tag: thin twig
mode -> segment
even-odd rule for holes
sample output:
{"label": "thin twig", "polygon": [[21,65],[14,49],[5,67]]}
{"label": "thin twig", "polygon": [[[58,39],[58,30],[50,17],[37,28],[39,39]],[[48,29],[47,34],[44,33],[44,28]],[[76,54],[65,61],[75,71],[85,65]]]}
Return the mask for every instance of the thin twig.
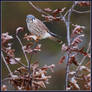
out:
{"label": "thin twig", "polygon": [[73,12],[78,13],[90,13],[90,9],[89,11],[78,11],[74,9],[73,8]]}
{"label": "thin twig", "polygon": [[31,73],[30,70],[31,63],[32,57],[32,53],[29,60],[28,70],[29,72],[29,77]]}
{"label": "thin twig", "polygon": [[23,45],[19,37],[16,35],[16,37],[18,40],[22,48],[22,50],[26,59],[28,65],[29,65],[29,61],[26,54],[24,50]]}
{"label": "thin twig", "polygon": [[13,74],[10,69],[6,61],[2,51],[1,50],[1,54],[4,62],[9,72],[11,77],[13,77]]}
{"label": "thin twig", "polygon": [[[39,8],[30,1],[29,2],[29,3],[34,9],[40,13],[45,14],[47,16],[52,16],[52,15],[44,11],[40,8]],[[56,17],[56,19],[59,19],[61,17]],[[45,22],[47,21],[43,21],[41,22]]]}
{"label": "thin twig", "polygon": [[[87,56],[84,56],[79,64],[79,65],[76,70],[75,73],[74,77],[75,76],[77,75],[81,65],[84,63],[84,59],[85,60]],[[88,53],[90,49],[91,45],[91,40],[88,45],[87,52]]]}
{"label": "thin twig", "polygon": [[41,13],[48,15],[50,15],[44,11],[40,8],[36,7],[31,1],[28,1],[31,6],[36,10]]}
{"label": "thin twig", "polygon": [[2,81],[2,82],[12,79],[11,77],[7,78],[4,79],[0,81]]}
{"label": "thin twig", "polygon": [[64,15],[65,18],[66,16],[69,12],[69,9]]}
{"label": "thin twig", "polygon": [[[13,57],[12,57],[15,61],[17,63],[20,65],[21,65],[26,68],[29,68],[26,66],[22,63],[18,61]],[[10,57],[11,57],[3,48],[2,51],[8,55]]]}
{"label": "thin twig", "polygon": [[[29,76],[30,74],[30,69],[31,61],[33,56],[32,52],[29,60]],[[34,49],[37,45],[39,43],[34,41],[34,46],[33,44],[32,50],[34,50]]]}

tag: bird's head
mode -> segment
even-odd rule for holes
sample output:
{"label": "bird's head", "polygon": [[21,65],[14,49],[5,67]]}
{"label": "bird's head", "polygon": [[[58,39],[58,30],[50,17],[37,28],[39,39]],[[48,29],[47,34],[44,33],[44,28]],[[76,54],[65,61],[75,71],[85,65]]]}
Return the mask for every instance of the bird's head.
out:
{"label": "bird's head", "polygon": [[34,16],[30,14],[28,16],[27,14],[26,21],[27,23],[32,22],[35,20],[35,16]]}

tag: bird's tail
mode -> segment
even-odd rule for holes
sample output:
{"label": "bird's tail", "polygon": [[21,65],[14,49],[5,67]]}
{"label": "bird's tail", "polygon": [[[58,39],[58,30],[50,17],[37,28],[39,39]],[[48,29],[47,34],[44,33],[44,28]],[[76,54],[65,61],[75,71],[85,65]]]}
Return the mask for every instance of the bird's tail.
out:
{"label": "bird's tail", "polygon": [[56,34],[55,34],[51,32],[48,33],[51,35],[50,39],[56,41],[60,43],[62,43],[62,41],[60,39],[62,38]]}

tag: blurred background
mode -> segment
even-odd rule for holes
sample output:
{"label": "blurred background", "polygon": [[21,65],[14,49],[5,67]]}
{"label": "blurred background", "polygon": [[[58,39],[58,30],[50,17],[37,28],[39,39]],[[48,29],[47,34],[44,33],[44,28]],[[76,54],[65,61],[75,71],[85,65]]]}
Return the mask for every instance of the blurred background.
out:
{"label": "blurred background", "polygon": [[[64,90],[65,82],[65,62],[59,65],[58,64],[59,61],[61,56],[63,56],[63,53],[61,51],[61,45],[54,41],[47,39],[41,41],[42,47],[42,51],[34,56],[33,57],[32,62],[37,61],[41,64],[39,65],[42,66],[46,64],[48,65],[55,64],[56,66],[54,70],[54,73],[49,72],[49,74],[53,77],[49,80],[50,84],[46,85],[48,87],[40,90]],[[17,27],[21,26],[24,27],[25,30],[24,33],[28,32],[26,24],[26,15],[31,14],[32,14],[36,17],[43,21],[44,21],[44,18],[42,18],[40,13],[33,8],[28,2],[2,2],[2,33],[7,32],[9,32],[10,35],[14,35],[12,36],[15,37],[15,32]],[[88,43],[90,39],[90,13],[80,14],[76,13],[72,13],[71,20],[71,24],[77,24],[83,26],[87,27],[86,28],[84,31],[85,36],[84,40],[82,44],[86,49],[88,44]],[[46,25],[52,32],[57,34],[61,36],[62,37],[62,41],[67,44],[67,41],[66,36],[67,36],[66,32],[66,28],[64,23],[59,21],[60,22],[50,22],[45,23]],[[60,2],[47,2],[43,1],[45,2],[33,2],[34,4],[38,6],[42,9],[46,8],[50,8],[54,10],[54,9],[58,8],[62,8],[66,7],[68,10],[71,7],[73,2],[67,1],[69,2],[64,1]],[[22,58],[22,62],[25,63],[25,59],[21,50],[21,47],[17,39],[16,39],[12,41],[13,45],[12,46],[15,50],[16,48],[16,57],[20,57]],[[2,79],[6,78],[8,75],[9,74],[6,67],[4,63],[2,61]],[[88,7],[81,7],[79,6],[75,8],[80,11],[86,10],[90,10],[90,8]],[[10,65],[11,70],[13,71],[20,66],[16,65]],[[9,86],[9,90],[13,90],[14,89]],[[21,39],[24,45],[25,43],[26,42],[22,39]],[[79,60],[83,57],[81,57],[79,55],[78,60]],[[74,68],[74,64],[73,67],[71,68]],[[5,83],[8,84],[8,82]]]}

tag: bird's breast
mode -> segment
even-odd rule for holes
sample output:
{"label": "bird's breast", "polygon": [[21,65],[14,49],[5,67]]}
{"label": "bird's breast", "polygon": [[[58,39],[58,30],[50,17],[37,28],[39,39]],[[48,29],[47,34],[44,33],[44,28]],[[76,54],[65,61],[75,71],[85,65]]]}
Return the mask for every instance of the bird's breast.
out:
{"label": "bird's breast", "polygon": [[28,23],[27,24],[27,25],[29,32],[33,34],[34,35],[38,36],[40,39],[44,39],[50,37],[51,35],[46,31],[48,30],[43,23],[38,21],[36,19]]}

